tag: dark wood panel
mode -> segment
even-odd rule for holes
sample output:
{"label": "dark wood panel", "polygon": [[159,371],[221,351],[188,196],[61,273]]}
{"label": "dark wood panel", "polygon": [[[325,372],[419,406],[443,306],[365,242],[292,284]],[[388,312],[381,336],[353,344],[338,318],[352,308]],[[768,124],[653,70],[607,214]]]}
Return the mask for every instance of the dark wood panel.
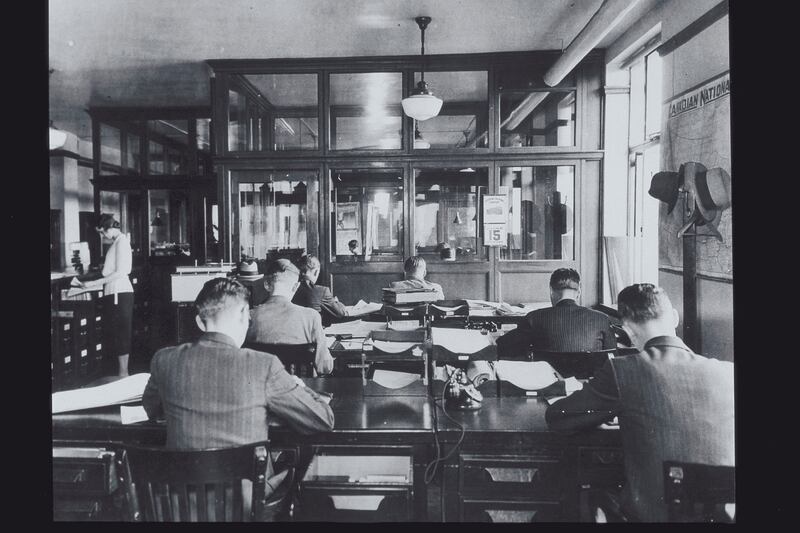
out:
{"label": "dark wood panel", "polygon": [[489,295],[490,277],[488,272],[468,273],[470,272],[459,272],[458,266],[452,264],[452,268],[450,272],[441,272],[429,273],[426,279],[441,285],[445,298],[470,299],[480,299],[485,300],[489,299]]}
{"label": "dark wood panel", "polygon": [[500,281],[500,289],[499,300],[512,304],[526,302],[544,302],[549,301],[549,279],[552,271],[546,272],[510,272],[498,273]]}
{"label": "dark wood panel", "polygon": [[382,301],[382,289],[388,287],[391,281],[403,280],[402,268],[399,264],[401,270],[396,273],[384,273],[380,272],[372,273],[339,273],[331,275],[332,281],[331,285],[333,294],[337,296],[339,300],[348,305],[354,305],[360,298],[365,301],[378,302]]}

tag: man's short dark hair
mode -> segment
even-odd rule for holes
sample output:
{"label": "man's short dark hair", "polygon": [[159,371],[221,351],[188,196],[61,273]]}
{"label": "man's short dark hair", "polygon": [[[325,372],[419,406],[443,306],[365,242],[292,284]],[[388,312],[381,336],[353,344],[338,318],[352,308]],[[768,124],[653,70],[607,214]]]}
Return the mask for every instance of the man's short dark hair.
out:
{"label": "man's short dark hair", "polygon": [[580,275],[575,269],[569,268],[559,268],[553,272],[550,278],[550,288],[559,291],[567,289],[578,290],[580,287]]}
{"label": "man's short dark hair", "polygon": [[306,274],[307,272],[315,270],[320,267],[320,261],[316,256],[312,255],[303,255],[299,260],[297,265],[299,269],[302,274]]}
{"label": "man's short dark hair", "polygon": [[267,265],[265,275],[265,279],[270,280],[274,280],[279,277],[281,278],[293,276],[295,281],[299,280],[300,271],[290,260],[283,258],[274,261]]}
{"label": "man's short dark hair", "polygon": [[404,265],[404,271],[409,274],[417,272],[421,268],[426,267],[426,262],[423,257],[417,256],[411,256],[405,260]]}
{"label": "man's short dark hair", "polygon": [[231,308],[237,305],[248,305],[249,290],[238,281],[233,279],[220,277],[207,281],[198,294],[194,303],[195,309],[199,317],[204,321],[207,319],[216,317],[222,311]]}
{"label": "man's short dark hair", "polygon": [[671,310],[672,306],[668,296],[662,288],[649,283],[639,283],[627,287],[620,291],[617,300],[618,310],[622,319],[634,323],[641,324],[651,320],[659,319]]}

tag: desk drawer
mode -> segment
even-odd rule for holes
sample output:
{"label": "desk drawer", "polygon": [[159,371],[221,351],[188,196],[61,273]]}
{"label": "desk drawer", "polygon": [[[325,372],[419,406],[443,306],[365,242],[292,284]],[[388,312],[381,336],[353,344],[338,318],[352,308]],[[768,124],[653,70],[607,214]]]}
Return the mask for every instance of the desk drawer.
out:
{"label": "desk drawer", "polygon": [[604,488],[615,489],[621,487],[625,479],[624,466],[624,456],[621,448],[603,447],[581,447],[579,451],[579,482],[582,489],[595,488]]}
{"label": "desk drawer", "polygon": [[411,488],[373,488],[319,487],[307,486],[301,489],[296,518],[303,521],[366,522],[392,522],[407,521],[411,519],[413,506]]}
{"label": "desk drawer", "polygon": [[558,500],[562,491],[562,473],[560,459],[553,457],[466,455],[460,457],[460,494],[470,497],[492,497],[514,499],[535,499]]}
{"label": "desk drawer", "polygon": [[561,520],[561,505],[557,502],[531,502],[497,501],[476,500],[462,499],[460,503],[460,522],[488,522],[493,523],[516,522],[528,523],[533,522],[553,522]]}
{"label": "desk drawer", "polygon": [[104,450],[76,448],[54,448],[53,461],[53,491],[57,494],[63,494],[97,496],[103,496],[111,494],[117,489],[118,485],[114,459],[114,452]]}

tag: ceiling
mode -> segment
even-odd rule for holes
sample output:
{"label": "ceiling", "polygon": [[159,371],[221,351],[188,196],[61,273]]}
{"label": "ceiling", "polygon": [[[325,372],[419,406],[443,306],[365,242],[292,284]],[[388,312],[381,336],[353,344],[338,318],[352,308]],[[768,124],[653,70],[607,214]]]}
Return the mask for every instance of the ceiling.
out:
{"label": "ceiling", "polygon": [[[90,139],[90,122],[85,110],[90,106],[168,106],[209,105],[209,71],[203,61],[210,59],[242,59],[411,55],[419,53],[419,30],[412,18],[425,14],[433,19],[426,32],[426,54],[440,54],[538,50],[559,50],[568,45],[603,2],[600,0],[301,0],[49,0],[50,117],[55,127],[72,132],[82,139]],[[603,49],[615,41],[631,23],[639,18],[661,0],[642,0],[599,45]]]}

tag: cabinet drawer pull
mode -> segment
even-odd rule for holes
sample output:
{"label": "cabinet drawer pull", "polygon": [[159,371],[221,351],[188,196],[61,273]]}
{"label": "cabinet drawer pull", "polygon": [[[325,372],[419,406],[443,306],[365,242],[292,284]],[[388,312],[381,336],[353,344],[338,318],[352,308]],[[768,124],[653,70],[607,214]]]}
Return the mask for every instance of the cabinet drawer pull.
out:
{"label": "cabinet drawer pull", "polygon": [[538,510],[487,510],[484,511],[488,516],[490,521],[494,523],[505,522],[533,522]]}
{"label": "cabinet drawer pull", "polygon": [[488,474],[492,481],[497,482],[521,482],[532,483],[538,475],[539,469],[537,468],[499,468],[485,467],[484,469]]}
{"label": "cabinet drawer pull", "polygon": [[376,511],[386,495],[329,495],[334,508],[338,510]]}
{"label": "cabinet drawer pull", "polygon": [[352,369],[367,369],[369,368],[369,364],[347,364],[346,367]]}

